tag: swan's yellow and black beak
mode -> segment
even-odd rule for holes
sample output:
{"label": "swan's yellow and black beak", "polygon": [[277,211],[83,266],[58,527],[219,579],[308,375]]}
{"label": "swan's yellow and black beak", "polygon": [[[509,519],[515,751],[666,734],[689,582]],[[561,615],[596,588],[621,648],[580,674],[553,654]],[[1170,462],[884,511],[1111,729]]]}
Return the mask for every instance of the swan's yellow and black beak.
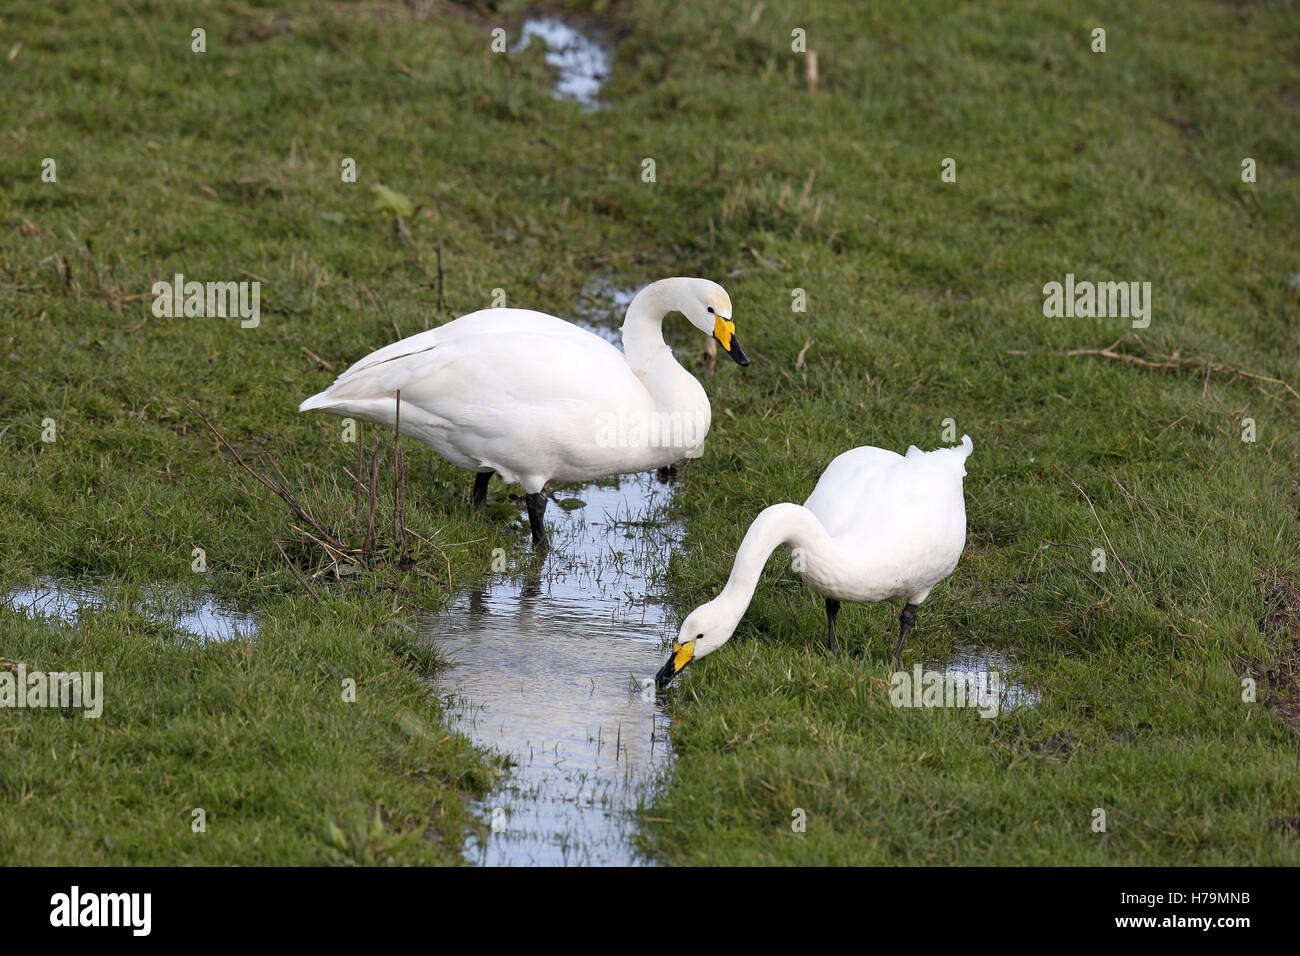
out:
{"label": "swan's yellow and black beak", "polygon": [[729,356],[740,366],[747,366],[750,361],[738,344],[735,335],[735,323],[716,314],[715,321],[714,338],[718,341]]}
{"label": "swan's yellow and black beak", "polygon": [[655,679],[657,687],[662,690],[691,660],[693,656],[695,641],[693,640],[683,644],[674,643],[673,651],[665,664],[658,672]]}

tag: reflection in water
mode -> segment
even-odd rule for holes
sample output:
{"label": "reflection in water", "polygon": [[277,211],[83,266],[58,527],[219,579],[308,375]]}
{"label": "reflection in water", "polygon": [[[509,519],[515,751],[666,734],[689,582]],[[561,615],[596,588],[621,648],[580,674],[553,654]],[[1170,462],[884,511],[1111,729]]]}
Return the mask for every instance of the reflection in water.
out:
{"label": "reflection in water", "polygon": [[543,16],[526,19],[522,27],[521,38],[516,49],[526,49],[534,37],[541,39],[547,50],[545,61],[557,71],[557,81],[552,94],[555,99],[576,101],[589,110],[597,107],[596,95],[610,73],[610,56],[602,46],[570,25],[555,17]]}
{"label": "reflection in water", "polygon": [[1012,660],[1005,652],[972,645],[964,645],[954,648],[954,656],[938,665],[945,677],[955,677],[968,686],[976,689],[976,706],[984,707],[993,703],[988,677],[993,671],[999,675],[997,710],[1002,713],[1024,706],[1031,706],[1041,698],[1038,692],[1019,684],[1009,682],[1006,677]]}
{"label": "reflection in water", "polygon": [[499,576],[488,585],[462,594],[444,610],[421,621],[453,663],[439,678],[439,687],[452,695],[457,727],[477,742],[510,754],[515,764],[500,786],[480,803],[482,817],[498,831],[466,849],[471,861],[492,865],[632,864],[640,862],[628,840],[633,811],[671,759],[666,712],[639,683],[655,673],[665,640],[676,632],[655,597],[662,589],[657,580],[682,532],[681,522],[665,515],[672,492],[648,475],[623,476],[617,485],[583,487],[557,496],[578,496],[586,505],[567,512],[553,505],[547,511],[553,549],[527,573]]}
{"label": "reflection in water", "polygon": [[639,289],[617,286],[602,278],[593,280],[583,288],[573,308],[573,320],[575,324],[602,337],[622,349],[621,325],[627,310]]}
{"label": "reflection in water", "polygon": [[[179,588],[152,586],[142,590],[134,606],[151,621],[202,640],[228,640],[252,637],[258,629],[254,617],[231,609],[208,596],[192,597]],[[0,603],[28,616],[50,618],[66,624],[76,625],[81,614],[114,606],[117,600],[111,596],[111,586],[45,580],[33,587],[14,590],[0,596]]]}

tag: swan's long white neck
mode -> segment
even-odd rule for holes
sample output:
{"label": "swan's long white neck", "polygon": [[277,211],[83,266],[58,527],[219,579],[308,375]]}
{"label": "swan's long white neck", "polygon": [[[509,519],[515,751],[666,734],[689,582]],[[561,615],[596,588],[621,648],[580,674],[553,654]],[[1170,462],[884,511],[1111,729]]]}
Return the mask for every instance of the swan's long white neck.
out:
{"label": "swan's long white neck", "polygon": [[622,338],[626,360],[633,372],[644,379],[653,366],[666,360],[675,364],[671,350],[664,340],[662,330],[662,321],[666,314],[676,308],[673,279],[656,281],[648,285],[637,294],[629,305],[622,328]]}
{"label": "swan's long white neck", "polygon": [[768,507],[758,515],[751,525],[738,550],[728,582],[714,602],[737,625],[749,605],[764,567],[771,553],[780,545],[786,545],[805,562],[833,562],[837,545],[814,514],[802,505],[783,503]]}

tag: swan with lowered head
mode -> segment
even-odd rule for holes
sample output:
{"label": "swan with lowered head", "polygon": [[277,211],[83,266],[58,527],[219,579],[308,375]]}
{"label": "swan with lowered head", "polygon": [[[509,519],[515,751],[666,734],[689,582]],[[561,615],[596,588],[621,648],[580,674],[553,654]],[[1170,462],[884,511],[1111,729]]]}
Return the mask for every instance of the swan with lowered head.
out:
{"label": "swan with lowered head", "polygon": [[837,652],[836,619],[842,601],[868,602],[905,598],[893,660],[896,667],[906,638],[915,621],[918,608],[934,587],[954,570],[965,544],[966,524],[963,490],[964,464],[974,445],[964,434],[961,446],[924,452],[912,445],[905,455],[874,447],[858,447],[833,459],[803,506],[785,502],[767,508],[754,520],[740,545],[729,580],[719,596],[692,611],[683,622],[669,659],[655,677],[661,689],[687,664],[716,650],[732,636],[750,602],[768,556],[782,543],[792,550],[793,565],[813,591],[826,598],[828,647]]}
{"label": "swan with lowered head", "polygon": [[712,420],[708,398],[699,382],[677,362],[662,336],[662,320],[669,312],[681,312],[697,328],[715,337],[730,357],[742,366],[750,363],[737,342],[729,297],[723,287],[706,279],[679,277],[652,282],[632,298],[622,328],[623,352],[599,336],[555,316],[525,309],[499,308],[478,311],[374,351],[344,371],[328,389],[303,401],[298,411],[318,410],[392,427],[397,420],[400,395],[400,432],[427,445],[447,461],[476,473],[472,502],[482,508],[492,472],[523,486],[534,544],[546,548],[544,487],[548,481],[587,481],[610,475],[648,471],[699,455]]}

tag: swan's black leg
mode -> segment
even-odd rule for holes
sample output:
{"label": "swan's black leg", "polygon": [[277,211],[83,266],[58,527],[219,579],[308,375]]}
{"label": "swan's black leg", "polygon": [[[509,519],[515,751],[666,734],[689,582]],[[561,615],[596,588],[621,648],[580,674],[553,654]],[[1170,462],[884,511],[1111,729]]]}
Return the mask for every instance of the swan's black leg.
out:
{"label": "swan's black leg", "polygon": [[893,666],[898,667],[901,657],[901,653],[905,640],[915,621],[919,605],[907,603],[900,615],[900,636],[894,651],[893,660]]}
{"label": "swan's black leg", "polygon": [[540,492],[527,494],[526,499],[527,507],[534,546],[541,550],[545,550],[550,547],[546,536],[543,520],[547,502],[545,494]]}
{"label": "swan's black leg", "polygon": [[827,631],[828,647],[831,652],[838,653],[839,649],[836,633],[836,620],[841,604],[839,600],[827,597],[825,602],[827,617]]}
{"label": "swan's black leg", "polygon": [[481,512],[485,509],[486,500],[489,482],[493,472],[478,472],[475,476],[472,497],[472,506],[474,510]]}

